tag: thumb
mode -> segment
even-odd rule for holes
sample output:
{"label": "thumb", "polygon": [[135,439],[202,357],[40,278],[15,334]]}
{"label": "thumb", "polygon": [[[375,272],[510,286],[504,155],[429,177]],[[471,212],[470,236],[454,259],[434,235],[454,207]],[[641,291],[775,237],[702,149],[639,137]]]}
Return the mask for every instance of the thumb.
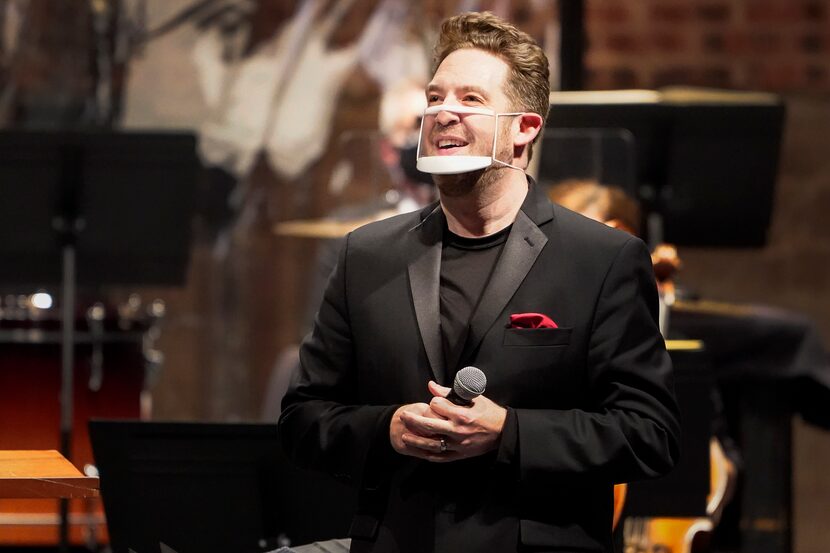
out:
{"label": "thumb", "polygon": [[428,383],[428,388],[430,392],[433,396],[440,397],[446,397],[450,393],[451,389],[447,387],[442,386],[431,380]]}

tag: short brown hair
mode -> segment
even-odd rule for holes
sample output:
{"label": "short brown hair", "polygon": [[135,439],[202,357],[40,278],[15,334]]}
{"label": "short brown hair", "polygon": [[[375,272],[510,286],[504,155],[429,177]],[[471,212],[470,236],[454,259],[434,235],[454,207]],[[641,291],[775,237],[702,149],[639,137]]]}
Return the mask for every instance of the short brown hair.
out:
{"label": "short brown hair", "polygon": [[[543,118],[543,127],[548,114],[550,101],[549,64],[545,53],[532,37],[509,23],[489,12],[469,12],[446,19],[442,24],[439,37],[434,52],[433,74],[446,57],[455,50],[470,48],[479,49],[498,56],[506,62],[510,68],[510,73],[505,86],[505,93],[515,109],[536,113]],[[541,131],[536,139],[542,135]]]}

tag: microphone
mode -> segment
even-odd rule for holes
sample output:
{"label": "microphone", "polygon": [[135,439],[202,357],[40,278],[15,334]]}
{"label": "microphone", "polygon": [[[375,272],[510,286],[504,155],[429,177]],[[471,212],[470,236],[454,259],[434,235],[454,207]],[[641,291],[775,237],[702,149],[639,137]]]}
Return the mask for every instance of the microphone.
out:
{"label": "microphone", "polygon": [[447,395],[447,399],[453,403],[460,406],[472,406],[472,400],[484,393],[487,381],[484,373],[479,368],[472,366],[468,366],[460,370],[456,374],[451,392]]}

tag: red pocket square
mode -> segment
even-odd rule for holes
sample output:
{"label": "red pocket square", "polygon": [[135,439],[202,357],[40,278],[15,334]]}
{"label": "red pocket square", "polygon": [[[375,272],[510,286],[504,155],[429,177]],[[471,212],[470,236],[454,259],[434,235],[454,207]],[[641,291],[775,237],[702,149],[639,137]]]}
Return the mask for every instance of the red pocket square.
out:
{"label": "red pocket square", "polygon": [[539,313],[520,313],[510,315],[510,328],[523,328],[527,329],[548,328],[558,328],[558,325],[546,315]]}

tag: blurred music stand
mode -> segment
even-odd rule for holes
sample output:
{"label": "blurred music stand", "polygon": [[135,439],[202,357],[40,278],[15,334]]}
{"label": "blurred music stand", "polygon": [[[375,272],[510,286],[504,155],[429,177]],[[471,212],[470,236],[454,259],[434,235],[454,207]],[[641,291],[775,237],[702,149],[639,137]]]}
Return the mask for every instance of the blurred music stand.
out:
{"label": "blurred music stand", "polygon": [[77,282],[82,289],[110,285],[177,285],[183,282],[189,254],[190,220],[193,210],[196,177],[199,164],[195,151],[195,138],[190,133],[133,133],[0,131],[0,253],[5,261],[0,266],[0,285],[28,290],[40,286],[55,286],[64,282],[61,261],[64,246],[71,243],[77,257]]}
{"label": "blurred music stand", "polygon": [[[547,130],[624,130],[634,136],[635,146],[631,159],[636,177],[635,195],[649,213],[648,240],[653,245],[663,241],[689,246],[756,247],[765,245],[769,224],[786,108],[779,97],[771,94],[675,88],[658,91],[597,91],[552,93]],[[542,159],[549,157],[555,144],[543,143]],[[549,178],[542,165],[539,175],[540,181]]]}
{"label": "blurred music stand", "polygon": [[638,195],[638,189],[635,162],[635,145],[634,137],[628,129],[616,128],[547,128],[544,133],[543,141],[544,155],[540,157],[538,172],[542,184],[556,183],[571,179],[584,180],[591,180],[607,185],[618,186],[635,199]]}
{"label": "blurred music stand", "polygon": [[288,461],[280,447],[277,424],[152,422],[92,420],[89,425],[96,465],[100,471],[101,485],[112,549],[116,553],[158,551],[160,542],[181,553],[257,552],[272,550],[288,541],[296,545],[346,536],[357,502],[357,490],[326,475],[298,468]]}
{"label": "blurred music stand", "polygon": [[[67,458],[71,458],[74,364],[74,323],[77,288],[119,284],[179,284],[183,281],[189,253],[190,227],[198,162],[192,133],[147,133],[4,131],[0,133],[0,258],[0,284],[23,289],[60,285],[62,302],[61,434],[60,452]],[[61,546],[66,549],[68,537],[67,502],[61,502]]]}

